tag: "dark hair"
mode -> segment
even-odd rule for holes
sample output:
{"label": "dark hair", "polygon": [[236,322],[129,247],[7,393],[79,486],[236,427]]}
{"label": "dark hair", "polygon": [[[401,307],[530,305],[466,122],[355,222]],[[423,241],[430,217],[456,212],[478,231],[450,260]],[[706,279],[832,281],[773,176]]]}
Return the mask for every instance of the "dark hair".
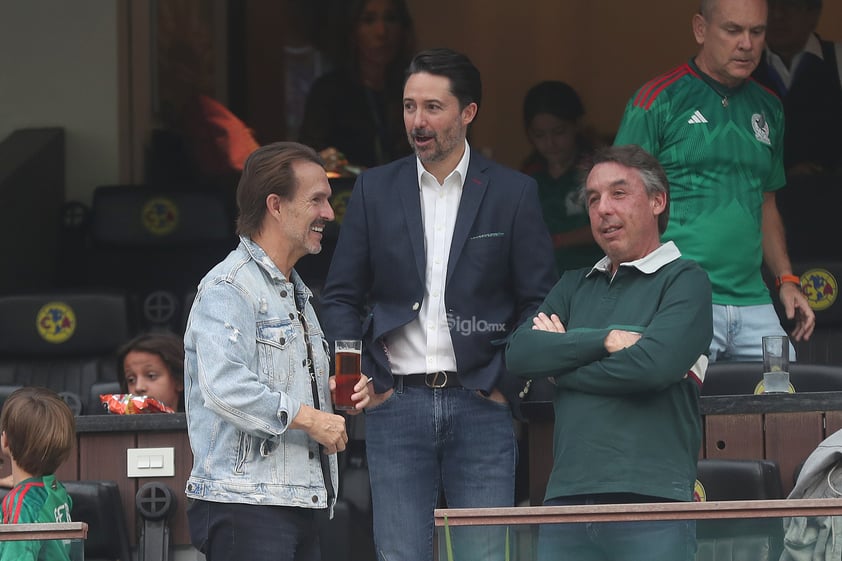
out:
{"label": "dark hair", "polygon": [[[399,86],[399,81],[414,52],[415,44],[414,24],[406,0],[390,0],[391,4],[401,28],[402,42],[394,60],[389,65],[386,72],[388,81],[396,76]],[[355,35],[363,14],[370,0],[346,0],[346,9],[341,23],[345,28],[341,34],[346,40],[340,41],[342,52],[337,54],[344,58],[354,71],[358,71],[359,61]],[[344,60],[341,57],[336,60]]]}
{"label": "dark hair", "polygon": [[312,162],[324,167],[324,162],[315,150],[302,144],[294,142],[277,142],[259,147],[247,158],[237,189],[236,197],[238,209],[237,235],[253,236],[261,231],[266,211],[266,199],[271,194],[275,194],[287,200],[294,198],[297,181],[292,168],[293,163],[300,161]]}
{"label": "dark hair", "polygon": [[118,377],[122,392],[128,393],[128,385],[125,377],[124,362],[127,355],[131,352],[142,352],[157,355],[163,361],[171,376],[177,380],[182,380],[184,376],[184,349],[183,340],[175,334],[168,332],[150,332],[138,336],[123,345],[117,352],[118,366]]}
{"label": "dark hair", "polygon": [[75,421],[72,411],[55,391],[41,387],[24,387],[16,390],[5,400],[0,418],[0,431],[4,431],[6,439],[13,461],[26,472],[37,477],[53,474],[69,456],[76,440]]}
{"label": "dark hair", "polygon": [[568,84],[558,81],[543,81],[532,87],[525,96],[523,104],[523,111],[524,125],[528,128],[536,115],[542,113],[546,113],[565,121],[576,121],[584,115],[585,111],[581,100],[577,92]]}
{"label": "dark hair", "polygon": [[[594,153],[588,173],[597,165],[603,163],[614,163],[637,170],[647,193],[650,197],[663,192],[666,196],[666,203],[664,211],[658,217],[659,232],[663,234],[668,226],[670,201],[669,184],[665,172],[657,159],[638,145],[617,145],[600,148]],[[584,193],[584,185],[581,193]]]}
{"label": "dark hair", "polygon": [[471,103],[475,103],[478,109],[481,103],[482,91],[480,72],[467,56],[447,48],[437,48],[419,52],[412,60],[407,70],[405,78],[408,79],[411,75],[419,73],[427,73],[448,78],[450,83],[450,92],[458,99],[461,111]]}

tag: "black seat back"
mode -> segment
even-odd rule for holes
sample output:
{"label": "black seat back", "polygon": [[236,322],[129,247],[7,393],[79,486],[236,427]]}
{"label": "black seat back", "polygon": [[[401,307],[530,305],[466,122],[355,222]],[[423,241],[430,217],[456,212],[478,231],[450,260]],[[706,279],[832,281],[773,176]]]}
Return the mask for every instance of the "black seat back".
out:
{"label": "black seat back", "polygon": [[[781,519],[700,520],[697,524],[697,536],[698,548],[696,561],[737,561],[743,559],[777,559],[783,547],[783,532]],[[779,467],[776,461],[762,459],[758,460],[747,460],[702,459],[698,461],[697,486],[697,500],[714,501],[784,499]]]}
{"label": "black seat back", "polygon": [[81,408],[81,414],[99,409],[99,403],[90,403],[90,388],[95,383],[116,381],[116,350],[129,338],[130,326],[126,296],[120,293],[80,292],[47,293],[0,296],[0,386],[45,386],[63,394],[67,402]]}
{"label": "black seat back", "polygon": [[[717,362],[710,365],[707,370],[701,392],[703,396],[728,395],[748,395],[753,394],[758,383],[762,380],[763,372],[762,362]],[[790,363],[790,381],[796,392],[801,393],[831,391],[842,391],[842,365],[813,364],[800,362]]]}
{"label": "black seat back", "polygon": [[85,267],[86,286],[119,287],[129,292],[137,306],[143,330],[166,329],[178,332],[181,313],[178,295],[195,289],[202,277],[236,245],[233,223],[220,196],[210,191],[159,189],[144,185],[114,185],[97,187],[94,191],[91,212],[91,246]]}
{"label": "black seat back", "polygon": [[64,485],[73,502],[71,513],[72,520],[88,523],[88,534],[85,543],[85,561],[101,561],[132,560],[128,531],[118,486],[114,481],[63,481]]}

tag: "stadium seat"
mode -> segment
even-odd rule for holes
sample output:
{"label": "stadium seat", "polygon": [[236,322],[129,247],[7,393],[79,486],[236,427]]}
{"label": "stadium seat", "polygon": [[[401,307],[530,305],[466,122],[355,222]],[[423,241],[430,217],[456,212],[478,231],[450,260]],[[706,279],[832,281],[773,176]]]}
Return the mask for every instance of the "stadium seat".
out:
{"label": "stadium seat", "polygon": [[71,516],[72,520],[88,523],[88,535],[85,541],[85,561],[118,561],[132,560],[128,530],[118,487],[114,481],[62,481],[73,501]]}
{"label": "stadium seat", "polygon": [[[697,524],[697,536],[698,548],[696,561],[740,561],[777,559],[783,547],[783,532],[781,519],[700,520]],[[767,500],[784,498],[779,468],[776,462],[769,460],[737,460],[703,459],[698,461],[696,500],[713,501],[748,500]]]}
{"label": "stadium seat", "polygon": [[131,332],[125,294],[108,292],[53,292],[34,294],[7,295],[0,297],[0,386],[46,386],[61,394],[67,402],[84,414],[95,411],[100,407],[90,399],[90,387],[99,382],[112,382],[116,380],[116,351],[128,338]]}
{"label": "stadium seat", "polygon": [[221,197],[212,192],[155,189],[144,185],[110,185],[94,189],[90,221],[90,248],[85,266],[86,286],[124,289],[132,296],[144,331],[163,329],[179,332],[182,305],[177,296],[195,289],[200,279],[236,245],[234,227]]}
{"label": "stadium seat", "polygon": [[[754,395],[757,384],[762,380],[763,372],[762,362],[717,362],[709,365],[702,388],[701,395],[705,396],[728,395]],[[790,382],[796,391],[801,393],[831,391],[842,391],[842,365],[812,364],[799,361],[795,363],[790,363]]]}

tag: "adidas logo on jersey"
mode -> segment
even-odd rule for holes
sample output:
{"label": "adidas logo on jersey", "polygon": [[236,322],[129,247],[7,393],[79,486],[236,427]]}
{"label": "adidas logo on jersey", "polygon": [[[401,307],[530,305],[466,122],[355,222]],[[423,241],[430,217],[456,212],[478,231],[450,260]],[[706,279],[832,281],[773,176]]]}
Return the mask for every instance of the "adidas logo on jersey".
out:
{"label": "adidas logo on jersey", "polygon": [[688,121],[688,124],[699,124],[708,123],[708,121],[698,109],[693,114]]}

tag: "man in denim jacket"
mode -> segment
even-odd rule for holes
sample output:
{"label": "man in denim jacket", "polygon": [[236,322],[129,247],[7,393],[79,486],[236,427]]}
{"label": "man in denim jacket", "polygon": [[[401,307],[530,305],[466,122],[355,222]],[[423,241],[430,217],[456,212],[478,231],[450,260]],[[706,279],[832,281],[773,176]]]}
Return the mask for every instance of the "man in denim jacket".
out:
{"label": "man in denim jacket", "polygon": [[[237,191],[239,245],[200,282],[185,334],[185,394],[188,431],[195,462],[185,492],[192,501],[188,511],[192,543],[211,561],[246,559],[304,561],[321,559],[316,530],[316,513],[334,506],[338,484],[336,453],[344,449],[348,440],[344,418],[331,410],[328,351],[319,322],[310,303],[311,292],[292,268],[300,257],[320,252],[324,225],[335,217],[328,200],[331,192],[321,160],[311,148],[286,141],[261,147],[248,158]],[[353,398],[359,411],[369,402],[364,376],[360,379]]]}

